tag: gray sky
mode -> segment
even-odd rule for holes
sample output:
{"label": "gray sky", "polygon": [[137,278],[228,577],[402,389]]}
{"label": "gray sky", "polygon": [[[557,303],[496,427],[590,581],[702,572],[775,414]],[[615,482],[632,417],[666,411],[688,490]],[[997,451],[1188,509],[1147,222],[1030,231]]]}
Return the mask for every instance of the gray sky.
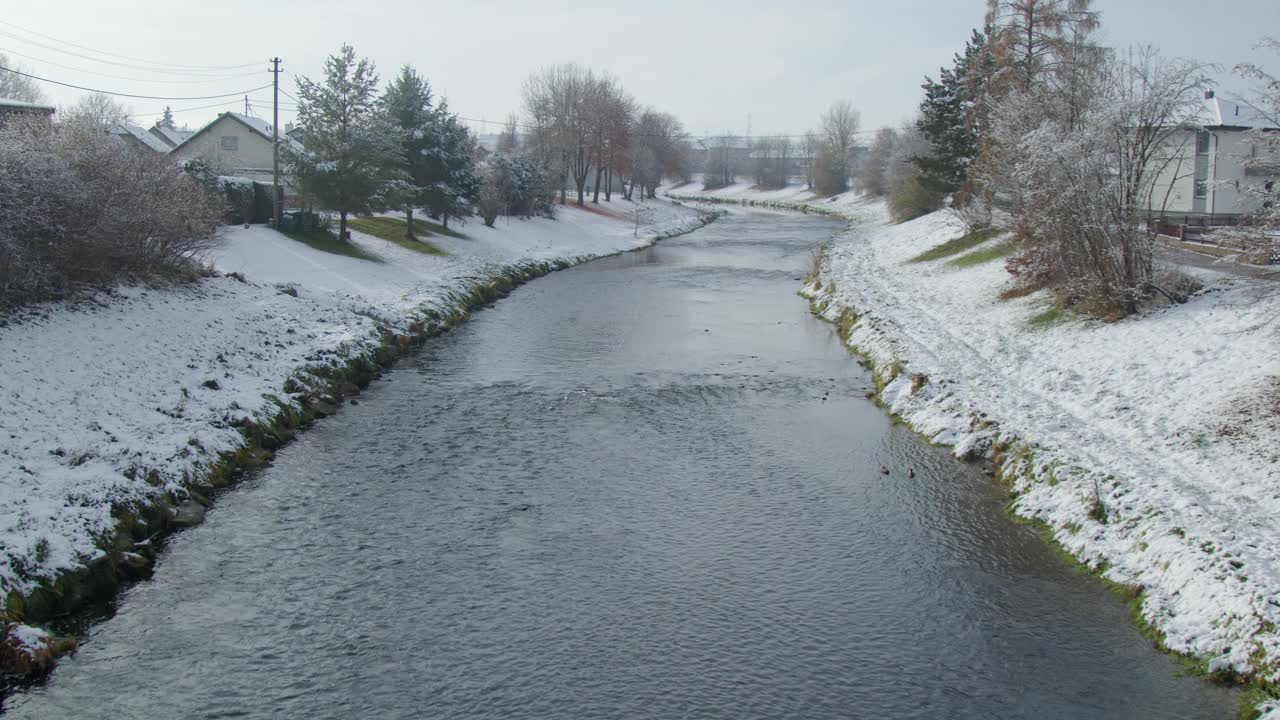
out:
{"label": "gray sky", "polygon": [[[984,0],[816,0],[711,2],[706,0],[548,3],[507,0],[381,0],[284,3],[267,0],[228,0],[200,5],[60,0],[53,2],[12,2],[0,18],[0,48],[31,73],[74,84],[142,95],[201,96],[233,92],[269,83],[266,59],[279,54],[288,73],[318,76],[324,58],[346,41],[375,61],[386,80],[404,63],[414,64],[464,117],[497,121],[519,107],[521,82],[531,69],[568,60],[613,72],[641,102],[678,115],[692,133],[745,132],[749,116],[754,134],[803,133],[830,102],[846,96],[862,111],[864,129],[903,122],[913,114],[923,76],[946,64],[982,19]],[[1207,9],[1203,0],[1095,0],[1109,45],[1156,44],[1166,54],[1222,64],[1224,89],[1241,87],[1228,70],[1243,59],[1262,62],[1280,72],[1280,59],[1251,49],[1264,34],[1280,35],[1280,14],[1273,0],[1224,0]],[[198,126],[225,109],[243,109],[243,100],[125,100],[141,124],[150,124],[167,103],[177,110],[216,105],[177,114],[178,122]],[[257,61],[259,66],[218,71],[168,67],[168,73],[144,72],[136,60],[187,66],[237,66]],[[55,104],[73,103],[81,91],[43,85]],[[270,118],[269,89],[251,93],[255,113]],[[296,95],[293,75],[284,76],[281,87]],[[192,75],[219,74],[241,75],[211,79]]]}

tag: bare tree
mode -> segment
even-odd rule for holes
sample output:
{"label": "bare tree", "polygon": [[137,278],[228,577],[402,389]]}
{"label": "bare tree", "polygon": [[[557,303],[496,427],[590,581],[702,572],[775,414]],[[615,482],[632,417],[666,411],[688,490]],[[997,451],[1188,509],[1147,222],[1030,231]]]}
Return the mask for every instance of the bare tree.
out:
{"label": "bare tree", "polygon": [[100,92],[81,97],[73,106],[63,110],[61,116],[64,123],[86,129],[108,129],[113,125],[126,122],[129,115],[129,109],[111,97]]}
{"label": "bare tree", "polygon": [[1043,71],[1053,67],[1061,58],[1063,45],[1072,38],[1078,40],[1099,26],[1099,14],[1091,9],[1092,0],[988,0],[985,22],[995,33],[992,45],[1001,68],[1005,71],[1006,87],[1028,93]]}
{"label": "bare tree", "polygon": [[46,96],[33,79],[12,71],[20,71],[24,70],[2,52],[0,52],[0,67],[8,68],[8,71],[0,70],[0,98],[32,103],[42,103],[46,101]]}
{"label": "bare tree", "polygon": [[860,124],[860,115],[848,100],[843,100],[833,104],[821,117],[821,128],[822,138],[835,164],[833,168],[838,182],[838,190],[834,188],[828,189],[842,192],[848,187],[849,167],[855,146],[855,140]]}
{"label": "bare tree", "polygon": [[592,71],[571,63],[552,66],[535,73],[526,80],[524,88],[524,106],[531,123],[536,129],[532,139],[543,146],[539,152],[562,169],[561,203],[565,201],[568,180],[572,177],[577,193],[579,206],[584,204],[586,182],[594,160],[591,141],[595,108],[599,107],[598,99],[605,83]]}
{"label": "bare tree", "polygon": [[882,197],[888,194],[890,187],[892,164],[895,158],[895,148],[898,138],[898,132],[891,128],[882,128],[877,131],[864,164],[861,170],[860,183],[863,191],[873,196]]}
{"label": "bare tree", "polygon": [[500,134],[498,135],[496,147],[497,152],[505,154],[510,154],[516,152],[520,147],[519,126],[518,118],[513,112],[507,119]]}

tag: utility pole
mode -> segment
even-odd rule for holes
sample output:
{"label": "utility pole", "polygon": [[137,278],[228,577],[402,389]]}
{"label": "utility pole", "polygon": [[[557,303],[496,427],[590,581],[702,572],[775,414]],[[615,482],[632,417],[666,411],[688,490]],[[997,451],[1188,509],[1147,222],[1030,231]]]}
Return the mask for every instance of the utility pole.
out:
{"label": "utility pole", "polygon": [[272,211],[272,226],[278,229],[280,225],[281,214],[279,168],[279,152],[278,113],[280,57],[275,57],[271,60],[273,66],[271,71],[273,75],[273,119],[272,124],[273,158]]}
{"label": "utility pole", "polygon": [[250,102],[247,93],[244,97],[244,113],[246,116],[250,115]]}

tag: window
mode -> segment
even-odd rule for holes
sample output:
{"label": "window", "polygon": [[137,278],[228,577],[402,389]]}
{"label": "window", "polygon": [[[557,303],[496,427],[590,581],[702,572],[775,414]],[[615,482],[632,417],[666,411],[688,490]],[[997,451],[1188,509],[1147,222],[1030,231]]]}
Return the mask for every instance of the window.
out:
{"label": "window", "polygon": [[1207,131],[1198,131],[1196,139],[1196,152],[1200,155],[1207,155],[1210,150],[1210,133]]}
{"label": "window", "polygon": [[1207,198],[1207,181],[1203,180],[1195,180],[1195,191],[1194,198]]}
{"label": "window", "polygon": [[221,146],[222,150],[227,151],[234,152],[238,151],[238,137],[234,136],[223,136],[221,139]]}

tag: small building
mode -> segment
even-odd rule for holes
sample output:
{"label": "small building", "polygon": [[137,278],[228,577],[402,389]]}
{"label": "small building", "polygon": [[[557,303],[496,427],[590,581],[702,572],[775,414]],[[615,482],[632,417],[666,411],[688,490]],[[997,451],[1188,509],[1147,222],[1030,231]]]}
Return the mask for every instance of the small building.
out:
{"label": "small building", "polygon": [[1248,162],[1269,151],[1257,142],[1256,132],[1280,132],[1280,130],[1247,105],[1217,97],[1213,90],[1205,91],[1203,107],[1174,138],[1175,147],[1170,160],[1154,184],[1148,205],[1152,215],[1168,222],[1195,225],[1213,225],[1234,224],[1242,217],[1259,209],[1261,201],[1257,190],[1275,182],[1280,171],[1280,157],[1273,163]]}
{"label": "small building", "polygon": [[14,117],[41,117],[47,120],[51,119],[55,111],[54,107],[37,103],[33,103],[12,99],[0,98],[0,126],[4,123],[6,119]]}
{"label": "small building", "polygon": [[[261,182],[271,182],[273,165],[272,126],[266,120],[234,112],[224,112],[213,121],[193,133],[169,152],[178,164],[198,158],[206,160],[219,175],[247,178]],[[282,132],[279,137],[281,143],[290,145],[300,150],[302,144]]]}

